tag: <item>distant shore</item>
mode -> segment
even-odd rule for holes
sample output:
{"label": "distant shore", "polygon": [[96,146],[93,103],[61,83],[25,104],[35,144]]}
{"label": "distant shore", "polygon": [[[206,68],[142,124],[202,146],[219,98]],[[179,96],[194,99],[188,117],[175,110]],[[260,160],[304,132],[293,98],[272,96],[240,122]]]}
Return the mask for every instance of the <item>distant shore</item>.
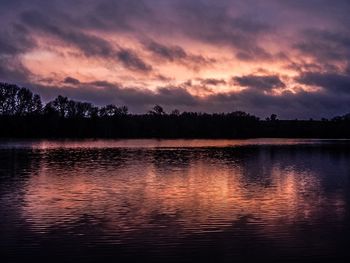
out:
{"label": "distant shore", "polygon": [[238,118],[228,115],[206,115],[183,114],[179,116],[164,115],[160,116],[146,115],[130,115],[114,117],[100,118],[65,118],[49,116],[0,116],[0,138],[104,138],[127,139],[212,139],[237,139],[260,138],[303,138],[346,139],[350,139],[350,121],[324,121],[276,120],[272,121],[260,120],[248,118]]}
{"label": "distant shore", "polygon": [[277,114],[272,114],[264,120],[243,111],[238,111],[223,113],[181,112],[175,109],[168,113],[159,105],[155,105],[146,114],[130,114],[127,106],[108,105],[99,107],[87,102],[76,101],[66,97],[60,96],[44,105],[39,95],[33,93],[28,89],[5,83],[0,83],[0,138],[101,138],[130,139],[135,138],[194,139],[234,139],[257,138],[330,138],[337,139],[344,138],[350,138],[350,114],[335,117],[331,119],[313,120],[279,120]]}

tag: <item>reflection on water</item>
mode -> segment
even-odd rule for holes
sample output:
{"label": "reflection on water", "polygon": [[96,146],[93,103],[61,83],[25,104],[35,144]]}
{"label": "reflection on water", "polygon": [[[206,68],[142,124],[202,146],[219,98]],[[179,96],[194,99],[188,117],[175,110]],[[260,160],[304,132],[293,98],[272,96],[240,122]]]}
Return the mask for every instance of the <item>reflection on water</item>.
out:
{"label": "reflection on water", "polygon": [[[235,257],[236,261],[265,257],[271,259],[290,261],[316,259],[336,259],[345,255],[344,246],[349,239],[349,208],[350,144],[346,141],[287,140],[205,141],[140,141],[65,141],[9,142],[0,144],[0,206],[3,216],[0,220],[2,249],[10,256],[35,253],[36,249],[46,248],[48,252],[75,258],[95,256],[125,257],[146,256],[153,260],[171,259],[179,261],[197,258],[213,257],[228,261]],[[69,244],[70,248],[65,248],[63,244]]]}

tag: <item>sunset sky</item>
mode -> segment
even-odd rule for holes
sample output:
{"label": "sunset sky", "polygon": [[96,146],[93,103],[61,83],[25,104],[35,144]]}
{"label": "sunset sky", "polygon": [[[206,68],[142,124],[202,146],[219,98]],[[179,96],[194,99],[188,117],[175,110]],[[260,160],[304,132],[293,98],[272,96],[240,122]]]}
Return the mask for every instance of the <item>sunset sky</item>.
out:
{"label": "sunset sky", "polygon": [[263,118],[275,112],[281,118],[319,118],[350,113],[350,0],[247,0],[241,1],[227,0],[51,0],[0,0],[0,81],[14,83],[27,87],[38,93],[47,101],[60,94],[79,100],[92,102],[98,105],[110,104],[127,105],[132,113],[146,112],[155,104],[162,105],[168,111],[176,108],[182,111],[225,112],[243,110]]}

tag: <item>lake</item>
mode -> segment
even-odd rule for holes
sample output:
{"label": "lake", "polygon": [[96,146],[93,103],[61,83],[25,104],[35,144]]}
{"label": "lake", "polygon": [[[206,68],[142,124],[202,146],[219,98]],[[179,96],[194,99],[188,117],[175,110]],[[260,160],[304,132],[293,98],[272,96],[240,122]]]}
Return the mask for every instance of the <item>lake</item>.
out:
{"label": "lake", "polygon": [[259,139],[249,140],[56,140],[24,140],[0,141],[0,252],[3,262],[26,261],[95,262],[114,261],[191,262],[195,261],[238,262],[260,261],[279,262],[342,262],[348,257],[348,244],[350,240],[350,141],[339,140]]}

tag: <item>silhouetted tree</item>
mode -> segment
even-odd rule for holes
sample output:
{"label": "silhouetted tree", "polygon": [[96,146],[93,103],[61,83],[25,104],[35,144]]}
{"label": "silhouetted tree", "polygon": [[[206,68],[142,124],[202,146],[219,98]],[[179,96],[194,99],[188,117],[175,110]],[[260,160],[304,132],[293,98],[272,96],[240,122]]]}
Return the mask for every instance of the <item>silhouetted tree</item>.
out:
{"label": "silhouetted tree", "polygon": [[67,107],[66,112],[64,109],[63,114],[63,116],[61,112],[61,117],[64,117],[73,118],[77,117],[77,105],[78,103],[73,100],[67,100],[66,109]]}
{"label": "silhouetted tree", "polygon": [[4,83],[2,83],[0,87],[0,113],[3,115],[13,115],[15,114],[16,94],[19,88],[17,86]]}
{"label": "silhouetted tree", "polygon": [[124,116],[128,114],[128,109],[126,106],[118,107],[114,105],[111,104],[101,108],[99,111],[99,116],[104,117],[113,117]]}
{"label": "silhouetted tree", "polygon": [[41,100],[39,95],[35,94],[35,96],[29,89],[23,88],[19,88],[18,86],[4,83],[0,83],[0,114],[3,115],[10,115],[8,116],[14,115],[23,116],[35,114],[39,114],[41,112],[42,106]]}
{"label": "silhouetted tree", "polygon": [[123,106],[119,108],[120,110],[120,115],[124,116],[127,115],[128,115],[129,109],[128,111],[128,107],[124,106]]}
{"label": "silhouetted tree", "polygon": [[52,106],[59,115],[61,117],[67,117],[67,116],[69,113],[69,101],[67,97],[64,97],[60,95],[53,101],[52,102]]}
{"label": "silhouetted tree", "polygon": [[175,116],[179,116],[180,115],[180,111],[178,109],[174,109],[171,113],[171,115]]}
{"label": "silhouetted tree", "polygon": [[90,118],[91,116],[91,112],[93,107],[91,103],[81,102],[77,102],[76,105],[76,116],[74,117],[83,118]]}
{"label": "silhouetted tree", "polygon": [[44,115],[49,116],[59,116],[59,113],[54,106],[52,101],[48,103],[47,103],[44,108],[43,111]]}
{"label": "silhouetted tree", "polygon": [[105,117],[111,117],[116,115],[117,113],[117,107],[115,105],[111,105],[111,104],[101,108],[100,111],[100,116]]}
{"label": "silhouetted tree", "polygon": [[275,114],[271,114],[270,119],[272,121],[276,121],[277,119],[277,115]]}
{"label": "silhouetted tree", "polygon": [[159,105],[155,105],[152,109],[152,110],[149,111],[149,114],[154,115],[164,115],[166,114],[163,108]]}
{"label": "silhouetted tree", "polygon": [[42,113],[43,106],[42,103],[41,99],[39,95],[35,94],[33,97],[32,110],[32,114],[34,115],[38,115]]}

